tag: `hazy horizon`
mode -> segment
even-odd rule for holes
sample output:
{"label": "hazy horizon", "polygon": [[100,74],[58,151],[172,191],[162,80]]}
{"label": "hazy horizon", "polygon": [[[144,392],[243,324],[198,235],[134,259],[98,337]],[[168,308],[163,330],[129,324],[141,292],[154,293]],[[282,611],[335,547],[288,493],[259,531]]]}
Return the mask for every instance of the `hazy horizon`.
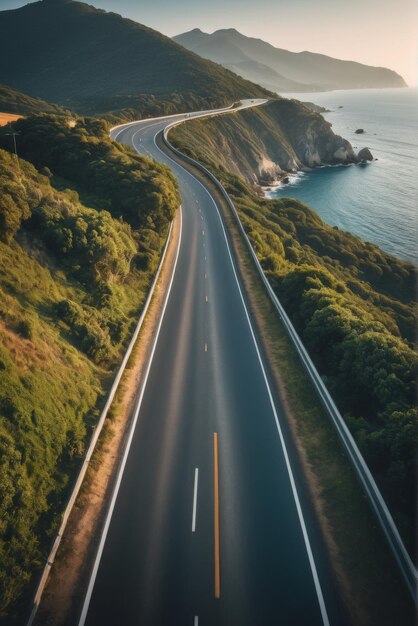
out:
{"label": "hazy horizon", "polygon": [[[335,5],[334,0],[318,0],[314,3],[304,0],[295,0],[291,3],[285,3],[278,0],[259,0],[255,8],[253,0],[212,0],[209,6],[197,3],[193,0],[180,0],[175,5],[169,0],[157,0],[140,6],[137,0],[87,0],[88,4],[107,10],[116,12],[155,29],[170,37],[197,28],[210,33],[218,29],[233,28],[247,36],[263,39],[274,46],[297,52],[307,50],[342,59],[355,61],[369,65],[386,67],[399,72],[410,86],[417,86],[417,64],[418,8],[415,0],[368,0],[367,4],[360,0]],[[26,0],[0,0],[0,10],[17,8],[30,3]],[[264,21],[260,18],[263,14],[267,17]]]}

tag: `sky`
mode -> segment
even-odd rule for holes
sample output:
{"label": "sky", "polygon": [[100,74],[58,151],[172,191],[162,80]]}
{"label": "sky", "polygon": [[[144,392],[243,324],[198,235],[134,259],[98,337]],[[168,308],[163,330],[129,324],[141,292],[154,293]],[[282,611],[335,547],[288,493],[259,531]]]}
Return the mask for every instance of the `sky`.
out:
{"label": "sky", "polygon": [[[116,12],[153,28],[168,36],[172,36],[198,27],[205,32],[212,32],[220,28],[235,28],[245,35],[260,38],[276,46],[297,52],[304,50],[326,54],[336,58],[352,60],[372,65],[388,67],[400,73],[411,86],[417,86],[418,46],[418,0],[209,0],[113,0],[87,0],[88,4]],[[29,0],[0,0],[0,10],[17,8],[26,4]]]}

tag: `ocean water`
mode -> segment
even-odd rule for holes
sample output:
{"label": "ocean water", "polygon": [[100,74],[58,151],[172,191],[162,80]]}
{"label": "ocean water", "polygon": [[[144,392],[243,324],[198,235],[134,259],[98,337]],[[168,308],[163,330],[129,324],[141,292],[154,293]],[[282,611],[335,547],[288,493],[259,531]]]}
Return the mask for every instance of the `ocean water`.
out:
{"label": "ocean water", "polygon": [[[332,125],[334,131],[347,139],[356,150],[368,146],[376,160],[366,165],[358,165],[321,168],[292,177],[290,183],[267,193],[271,197],[296,197],[317,211],[325,222],[357,235],[363,239],[377,244],[391,254],[418,264],[418,93],[417,89],[352,90],[307,94],[283,94],[287,97],[295,97],[305,101],[310,101],[330,109],[324,116]],[[365,133],[360,135],[354,134],[357,128],[363,128]]]}

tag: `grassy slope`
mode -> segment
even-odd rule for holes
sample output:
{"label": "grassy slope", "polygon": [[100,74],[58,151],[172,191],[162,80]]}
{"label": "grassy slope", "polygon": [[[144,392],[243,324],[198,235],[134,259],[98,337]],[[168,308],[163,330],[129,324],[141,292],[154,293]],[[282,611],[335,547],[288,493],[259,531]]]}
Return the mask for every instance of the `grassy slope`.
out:
{"label": "grassy slope", "polygon": [[[202,150],[188,147],[188,152],[205,164],[221,179],[234,201],[260,260],[272,284],[285,306],[346,418],[377,478],[408,546],[414,553],[416,450],[418,435],[418,421],[414,406],[417,363],[412,347],[415,338],[416,314],[414,303],[416,272],[412,265],[388,255],[376,246],[325,224],[315,212],[296,200],[263,200],[253,194],[247,185],[226,171],[224,155],[218,150],[210,150],[209,140],[201,142]],[[171,134],[177,147],[184,149],[187,138],[184,132],[185,125]],[[207,123],[207,134],[210,139],[211,123]]]}
{"label": "grassy slope", "polygon": [[[153,184],[156,173],[151,163],[115,146],[112,160],[112,142],[95,137],[94,145],[107,151],[113,168],[117,171],[122,157],[126,171],[125,188],[129,194],[129,176],[135,199],[130,201],[131,211],[116,219],[107,211],[103,211],[99,182],[85,194],[92,209],[83,205],[75,191],[58,191],[51,186],[53,179],[48,169],[41,175],[31,164],[21,160],[19,170],[14,156],[0,150],[0,518],[0,622],[5,624],[20,623],[33,571],[43,565],[56,524],[84,451],[88,435],[95,423],[107,389],[147,294],[167,230],[169,217],[179,199],[172,178],[162,170]],[[167,195],[162,197],[163,205],[147,205],[147,192],[155,193],[161,181],[165,182]],[[73,182],[69,184],[83,190],[83,181]],[[155,218],[147,222],[147,212]],[[60,188],[66,186],[61,177]],[[83,140],[88,138],[84,129]]]}
{"label": "grassy slope", "polygon": [[43,100],[29,96],[7,85],[0,85],[0,111],[8,113],[16,113],[22,115],[31,115],[44,112],[54,114],[64,113],[65,109],[57,105],[52,104]]}

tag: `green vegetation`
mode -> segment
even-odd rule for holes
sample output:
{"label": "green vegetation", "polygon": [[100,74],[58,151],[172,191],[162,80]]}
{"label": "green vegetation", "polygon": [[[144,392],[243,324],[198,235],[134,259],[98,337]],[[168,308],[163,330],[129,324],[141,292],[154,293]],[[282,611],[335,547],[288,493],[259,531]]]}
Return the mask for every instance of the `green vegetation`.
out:
{"label": "green vegetation", "polygon": [[19,623],[33,588],[32,573],[43,565],[62,510],[115,369],[128,342],[151,283],[172,217],[179,200],[176,184],[168,169],[113,143],[108,139],[104,122],[43,115],[22,120],[20,148],[39,168],[0,149],[0,582],[0,623],[9,624]]}
{"label": "green vegetation", "polygon": [[44,112],[47,113],[58,114],[62,114],[66,112],[61,106],[52,104],[38,98],[34,98],[8,86],[0,84],[0,110],[1,112],[25,115],[31,115]]}
{"label": "green vegetation", "polygon": [[[98,201],[101,208],[105,208],[115,217],[122,218],[135,228],[142,227],[159,230],[170,221],[179,203],[179,199],[174,178],[169,168],[134,153],[128,148],[109,139],[105,121],[92,118],[70,118],[59,116],[39,115],[26,119],[21,119],[14,124],[14,128],[20,133],[19,142],[19,154],[40,168],[47,167],[66,181],[71,181],[77,188],[94,195]],[[9,137],[0,137],[0,146],[5,147],[10,145]]]}
{"label": "green vegetation", "polygon": [[[245,97],[262,97],[269,92],[210,61],[205,60],[183,48],[170,39],[151,29],[113,13],[109,13],[80,2],[54,1],[33,3],[16,10],[1,12],[0,29],[0,81],[32,95],[56,102],[84,114],[135,108],[139,97],[153,95],[166,100],[190,95],[203,99],[206,103],[223,104]],[[16,33],[19,33],[19,46],[15,45]]]}
{"label": "green vegetation", "polygon": [[[211,160],[189,148],[189,153],[207,166],[223,183],[238,209],[240,217],[269,280],[295,325],[353,433],[383,492],[407,545],[414,553],[414,542],[418,425],[418,417],[415,409],[417,360],[413,347],[416,324],[414,301],[416,270],[412,265],[386,254],[376,246],[325,224],[313,210],[293,199],[265,200],[253,194],[248,185],[226,171],[217,152]],[[176,146],[184,149],[184,136]]]}

